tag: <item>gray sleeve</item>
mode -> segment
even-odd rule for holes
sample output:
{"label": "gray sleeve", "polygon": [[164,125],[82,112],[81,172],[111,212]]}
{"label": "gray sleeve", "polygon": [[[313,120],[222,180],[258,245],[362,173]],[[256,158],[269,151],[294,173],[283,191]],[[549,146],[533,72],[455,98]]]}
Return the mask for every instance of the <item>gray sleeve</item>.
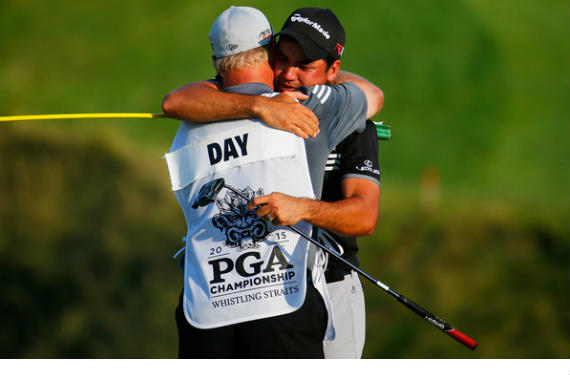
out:
{"label": "gray sleeve", "polygon": [[327,139],[328,146],[330,150],[350,134],[355,131],[361,132],[365,129],[367,106],[367,102],[363,91],[352,83],[348,82],[343,84],[331,86],[325,85],[319,85],[305,88],[304,91],[310,97],[302,103],[315,113],[319,120],[320,131]]}

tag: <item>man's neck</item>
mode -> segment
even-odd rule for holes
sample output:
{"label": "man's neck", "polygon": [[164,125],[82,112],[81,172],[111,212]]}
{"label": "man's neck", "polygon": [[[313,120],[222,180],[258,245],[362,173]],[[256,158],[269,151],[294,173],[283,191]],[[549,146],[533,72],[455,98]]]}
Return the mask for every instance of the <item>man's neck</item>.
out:
{"label": "man's neck", "polygon": [[252,83],[260,83],[265,84],[272,89],[274,88],[273,81],[273,71],[269,68],[261,67],[257,66],[248,68],[234,70],[226,74],[222,78],[222,85],[224,88],[241,84]]}

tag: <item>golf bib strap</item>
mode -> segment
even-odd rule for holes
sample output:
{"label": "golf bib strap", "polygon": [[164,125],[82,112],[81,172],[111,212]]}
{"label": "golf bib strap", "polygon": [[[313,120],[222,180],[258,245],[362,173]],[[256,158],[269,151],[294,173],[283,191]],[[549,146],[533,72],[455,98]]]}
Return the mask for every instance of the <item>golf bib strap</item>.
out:
{"label": "golf bib strap", "polygon": [[[250,123],[246,125],[202,138],[175,151],[165,155],[170,175],[172,190],[182,189],[194,181],[229,169],[274,158],[287,157],[293,156],[299,139],[291,134],[283,132],[279,137],[275,138],[275,130],[256,123]],[[267,147],[248,147],[251,145],[264,145]]]}

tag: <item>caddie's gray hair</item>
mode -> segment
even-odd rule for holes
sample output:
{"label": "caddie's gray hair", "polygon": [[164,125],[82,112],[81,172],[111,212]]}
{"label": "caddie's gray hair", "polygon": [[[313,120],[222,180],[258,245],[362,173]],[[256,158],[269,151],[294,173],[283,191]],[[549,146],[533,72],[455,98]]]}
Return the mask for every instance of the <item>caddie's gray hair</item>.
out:
{"label": "caddie's gray hair", "polygon": [[236,54],[219,58],[214,58],[213,62],[217,73],[223,77],[224,75],[233,70],[256,66],[266,62],[269,58],[269,51],[270,45],[252,49]]}

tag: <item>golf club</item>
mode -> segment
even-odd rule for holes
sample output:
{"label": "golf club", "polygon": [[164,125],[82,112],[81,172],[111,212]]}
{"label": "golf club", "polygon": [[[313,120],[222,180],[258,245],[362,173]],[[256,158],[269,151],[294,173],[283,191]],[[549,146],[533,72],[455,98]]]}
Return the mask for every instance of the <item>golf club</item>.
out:
{"label": "golf club", "polygon": [[[334,251],[321,244],[292,225],[286,226],[310,242],[321,248],[331,255],[382,289],[395,298],[402,304],[411,310],[437,328],[453,338],[462,344],[473,350],[477,347],[478,343],[471,338],[450,325],[438,317],[404,296],[398,293],[385,284],[370,275],[340,256]],[[225,187],[227,189],[235,193],[239,196],[249,201],[250,199],[232,186],[225,184],[224,178],[218,178],[203,185],[200,189],[197,197],[192,204],[193,209],[206,206],[214,201],[220,190]]]}

